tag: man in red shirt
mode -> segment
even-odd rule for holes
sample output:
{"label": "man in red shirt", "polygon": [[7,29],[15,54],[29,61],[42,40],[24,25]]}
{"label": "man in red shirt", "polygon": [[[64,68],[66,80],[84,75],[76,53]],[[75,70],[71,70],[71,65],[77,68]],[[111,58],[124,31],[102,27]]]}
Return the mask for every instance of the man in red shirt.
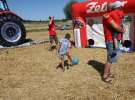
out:
{"label": "man in red shirt", "polygon": [[[122,8],[124,5],[125,4],[118,5],[120,2],[121,1],[118,1],[116,2],[111,5],[112,9],[111,13],[110,11],[110,16],[112,17],[116,24],[118,24],[120,27],[120,24],[123,28],[122,21],[123,17],[124,19],[124,13],[122,9]],[[116,50],[119,50],[119,44],[118,46],[119,42],[122,42],[120,41],[124,39],[122,39],[123,37],[123,33],[120,33],[116,31],[113,31],[113,39],[114,45]],[[116,4],[117,3],[117,6]]]}
{"label": "man in red shirt", "polygon": [[[115,32],[115,31],[119,33],[120,33],[124,32],[123,27],[122,29],[121,25],[114,21],[117,21],[115,20],[119,21],[121,20],[119,16],[118,18],[118,14],[116,12],[112,12],[115,11],[111,8],[113,7],[117,5],[118,6],[122,6],[123,4],[123,3],[119,1],[119,2],[118,1],[108,4],[108,10],[109,10],[111,11],[103,15],[103,21],[104,33],[106,45],[107,53],[107,61],[105,65],[104,74],[103,72],[103,77],[102,77],[105,82],[110,82],[111,80],[111,78],[110,78],[112,75],[110,73],[111,64],[114,63],[118,62],[117,61],[117,54],[114,48],[113,36],[113,32]],[[115,16],[117,16],[116,19],[112,17],[114,13]],[[112,5],[113,3],[113,6]]]}
{"label": "man in red shirt", "polygon": [[54,18],[55,17],[50,17],[49,15],[49,25],[48,23],[49,31],[49,36],[50,44],[49,51],[53,50],[52,49],[53,42],[55,41],[55,44],[58,45],[58,40],[55,27]]}

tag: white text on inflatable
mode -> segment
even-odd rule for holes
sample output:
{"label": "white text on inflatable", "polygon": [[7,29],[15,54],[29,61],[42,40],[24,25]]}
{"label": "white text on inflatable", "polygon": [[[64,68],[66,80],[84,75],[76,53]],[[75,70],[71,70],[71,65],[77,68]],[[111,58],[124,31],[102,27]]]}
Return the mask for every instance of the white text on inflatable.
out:
{"label": "white text on inflatable", "polygon": [[87,9],[87,11],[85,12],[90,13],[96,13],[103,12],[107,11],[107,2],[101,3],[103,4],[98,4],[98,2],[91,2],[86,5]]}

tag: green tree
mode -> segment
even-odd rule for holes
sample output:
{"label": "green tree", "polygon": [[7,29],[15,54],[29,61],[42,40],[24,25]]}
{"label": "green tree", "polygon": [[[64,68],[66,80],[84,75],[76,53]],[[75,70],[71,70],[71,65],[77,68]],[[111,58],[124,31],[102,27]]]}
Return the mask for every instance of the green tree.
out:
{"label": "green tree", "polygon": [[70,0],[65,6],[63,10],[65,15],[66,19],[71,19],[72,18],[71,11],[72,4],[77,3],[77,1],[75,0]]}

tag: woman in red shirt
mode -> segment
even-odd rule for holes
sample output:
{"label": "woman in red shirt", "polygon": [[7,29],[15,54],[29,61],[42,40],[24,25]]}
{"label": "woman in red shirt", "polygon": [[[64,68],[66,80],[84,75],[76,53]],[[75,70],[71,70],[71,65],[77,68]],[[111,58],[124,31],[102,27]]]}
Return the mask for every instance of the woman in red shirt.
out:
{"label": "woman in red shirt", "polygon": [[54,17],[50,17],[49,15],[49,24],[48,25],[49,29],[49,33],[47,34],[49,34],[49,38],[50,42],[49,51],[53,50],[52,49],[52,46],[55,41],[56,46],[56,48],[58,44],[58,40],[56,30],[54,21]]}

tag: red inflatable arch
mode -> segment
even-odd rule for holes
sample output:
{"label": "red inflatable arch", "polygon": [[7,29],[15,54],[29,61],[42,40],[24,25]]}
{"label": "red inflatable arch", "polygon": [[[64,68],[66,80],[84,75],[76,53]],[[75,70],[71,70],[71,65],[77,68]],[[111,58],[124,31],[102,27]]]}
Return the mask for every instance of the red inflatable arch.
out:
{"label": "red inflatable arch", "polygon": [[[88,42],[87,41],[86,26],[86,17],[96,17],[101,16],[105,13],[107,12],[107,5],[109,2],[113,2],[117,0],[88,0],[83,2],[77,3],[72,5],[72,13],[73,23],[76,23],[77,22],[77,24],[78,24],[82,23],[81,24],[79,28],[75,26],[74,31],[74,33],[76,29],[79,29],[75,32],[80,32],[80,40],[81,42],[80,47],[86,47]],[[121,2],[125,2],[124,8],[123,9],[126,14],[130,13],[135,14],[135,0],[130,0],[124,1],[126,0],[120,0]],[[134,25],[134,29],[135,31],[135,27]],[[135,37],[134,40],[135,42]],[[76,21],[78,21],[80,22],[78,22]],[[135,48],[135,45],[134,46]]]}

